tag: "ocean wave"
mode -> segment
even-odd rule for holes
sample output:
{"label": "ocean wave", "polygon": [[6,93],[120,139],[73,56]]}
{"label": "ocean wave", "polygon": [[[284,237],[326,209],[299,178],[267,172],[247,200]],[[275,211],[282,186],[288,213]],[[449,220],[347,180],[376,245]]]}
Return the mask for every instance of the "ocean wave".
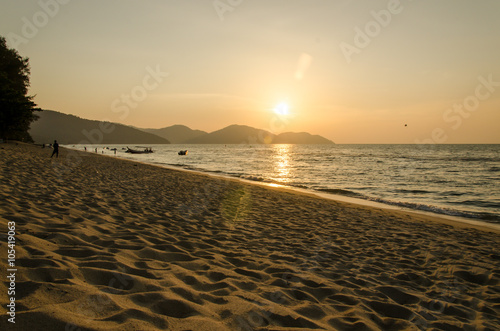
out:
{"label": "ocean wave", "polygon": [[393,191],[397,193],[402,193],[419,194],[430,194],[435,193],[427,190],[417,189],[397,189]]}
{"label": "ocean wave", "polygon": [[459,157],[455,158],[450,159],[454,161],[473,162],[500,162],[500,158],[496,157]]}
{"label": "ocean wave", "polygon": [[397,201],[381,198],[368,196],[352,191],[341,189],[316,189],[316,191],[356,198],[399,207],[421,211],[430,212],[436,214],[451,216],[474,219],[500,224],[500,216],[494,213],[465,211],[456,209],[442,207],[426,204]]}
{"label": "ocean wave", "polygon": [[489,208],[493,208],[500,209],[500,203],[498,203],[494,201],[474,200],[463,200],[456,203],[460,205],[465,205],[477,207]]}
{"label": "ocean wave", "polygon": [[251,175],[246,175],[242,174],[238,176],[239,178],[252,181],[263,182],[273,182],[273,181],[267,178],[259,176]]}
{"label": "ocean wave", "polygon": [[443,192],[439,192],[438,195],[441,196],[445,197],[456,196],[462,196],[468,193],[464,192],[454,191],[445,191]]}
{"label": "ocean wave", "polygon": [[416,210],[429,212],[437,214],[459,217],[466,218],[476,219],[500,224],[500,216],[492,213],[482,212],[463,211],[461,210],[435,206],[426,204],[414,203],[398,201],[393,201],[385,199],[379,198],[370,198],[369,200],[385,204]]}
{"label": "ocean wave", "polygon": [[355,192],[347,190],[341,189],[325,189],[319,188],[321,189],[315,189],[318,191],[333,194],[351,197],[362,198],[369,198],[362,194]]}

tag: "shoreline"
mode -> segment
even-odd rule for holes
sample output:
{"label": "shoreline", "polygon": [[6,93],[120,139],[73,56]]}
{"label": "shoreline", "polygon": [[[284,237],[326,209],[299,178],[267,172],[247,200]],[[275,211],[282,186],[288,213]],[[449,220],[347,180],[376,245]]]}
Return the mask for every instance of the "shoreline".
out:
{"label": "shoreline", "polygon": [[204,171],[184,168],[180,166],[168,165],[157,163],[151,163],[104,154],[97,154],[91,151],[86,152],[71,148],[65,147],[69,150],[73,150],[85,153],[89,153],[95,155],[104,156],[157,167],[167,169],[174,171],[178,171],[208,176],[215,178],[221,178],[227,180],[234,180],[248,184],[297,193],[298,194],[311,195],[319,198],[372,208],[397,211],[404,213],[412,213],[418,215],[430,217],[436,221],[445,224],[452,224],[456,223],[457,226],[468,226],[487,231],[493,231],[500,234],[500,224],[477,219],[445,214],[424,210],[420,210],[402,206],[370,200],[346,196],[309,189],[301,188],[279,184],[256,181],[224,174],[217,173],[212,171]]}
{"label": "shoreline", "polygon": [[[209,174],[175,170],[129,160],[61,148],[59,159],[50,159],[51,151],[24,144],[0,145],[0,223],[5,230],[10,222],[16,225],[15,325],[20,329],[145,330],[220,330],[363,329],[368,330],[471,329],[494,330],[500,327],[497,299],[500,294],[500,256],[497,249],[500,239],[498,232],[465,224],[450,223],[405,211],[383,209],[326,199],[310,194],[246,183],[234,178],[223,179]],[[8,283],[1,282],[0,329],[11,327],[7,319]],[[1,256],[7,255],[7,235],[1,235],[0,247]],[[4,267],[1,276],[6,277]]]}

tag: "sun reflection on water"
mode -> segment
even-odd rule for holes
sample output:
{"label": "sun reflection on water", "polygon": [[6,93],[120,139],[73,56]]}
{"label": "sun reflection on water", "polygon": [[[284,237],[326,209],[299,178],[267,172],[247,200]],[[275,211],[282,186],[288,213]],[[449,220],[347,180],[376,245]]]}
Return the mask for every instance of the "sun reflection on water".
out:
{"label": "sun reflection on water", "polygon": [[286,183],[290,182],[291,169],[290,166],[290,161],[291,145],[283,144],[273,145],[273,148],[274,172],[277,180],[282,183]]}

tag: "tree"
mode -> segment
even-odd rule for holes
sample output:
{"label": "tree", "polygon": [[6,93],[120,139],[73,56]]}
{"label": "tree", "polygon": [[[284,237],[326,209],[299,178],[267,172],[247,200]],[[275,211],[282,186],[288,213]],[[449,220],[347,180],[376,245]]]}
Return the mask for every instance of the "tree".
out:
{"label": "tree", "polygon": [[28,95],[30,69],[28,58],[22,58],[15,49],[9,49],[4,38],[0,36],[0,138],[7,140],[11,139],[30,142],[34,142],[28,132],[31,123],[38,118],[34,111],[41,111],[41,108],[36,108],[36,104],[32,101],[34,97]]}

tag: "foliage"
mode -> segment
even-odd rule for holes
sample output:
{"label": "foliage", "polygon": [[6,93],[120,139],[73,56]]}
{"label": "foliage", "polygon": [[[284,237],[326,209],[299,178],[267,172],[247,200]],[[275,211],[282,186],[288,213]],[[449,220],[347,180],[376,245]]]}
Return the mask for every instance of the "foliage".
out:
{"label": "foliage", "polygon": [[16,50],[8,48],[5,38],[0,36],[0,138],[32,142],[33,141],[28,132],[31,123],[39,117],[34,112],[40,110],[33,101],[34,96],[28,95],[30,69],[28,58],[22,58]]}

